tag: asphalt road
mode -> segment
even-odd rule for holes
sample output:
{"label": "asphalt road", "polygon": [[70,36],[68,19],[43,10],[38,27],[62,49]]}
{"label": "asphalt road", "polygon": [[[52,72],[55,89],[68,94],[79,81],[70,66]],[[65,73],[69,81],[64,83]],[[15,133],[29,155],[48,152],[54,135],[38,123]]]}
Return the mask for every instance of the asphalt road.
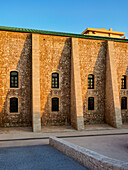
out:
{"label": "asphalt road", "polygon": [[68,157],[57,150],[48,145],[39,145],[37,146],[28,146],[12,147],[8,147],[0,148],[0,170],[88,170],[84,166],[80,164],[76,161]]}

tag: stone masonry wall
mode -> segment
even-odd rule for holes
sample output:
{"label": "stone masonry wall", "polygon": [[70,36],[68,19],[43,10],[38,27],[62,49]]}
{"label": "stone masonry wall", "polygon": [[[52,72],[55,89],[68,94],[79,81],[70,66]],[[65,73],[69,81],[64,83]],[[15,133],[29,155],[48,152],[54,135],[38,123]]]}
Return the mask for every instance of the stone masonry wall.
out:
{"label": "stone masonry wall", "polygon": [[[104,41],[99,40],[95,40],[79,39],[79,46],[80,68],[81,80],[82,96],[83,104],[84,120],[85,124],[102,123],[106,122],[105,121],[105,113],[104,115],[105,109],[105,66],[106,46],[106,42]],[[90,74],[94,74],[94,89],[88,89],[88,75]],[[94,110],[90,111],[88,109],[88,97],[94,97]]]}
{"label": "stone masonry wall", "polygon": [[[27,33],[10,32],[6,31],[0,31],[0,126],[4,127],[15,126],[31,126],[32,120],[32,35]],[[46,35],[39,35],[39,49],[40,71],[40,94],[41,116],[42,125],[64,125],[71,124],[70,110],[71,106],[71,42],[71,38],[58,36]],[[105,103],[106,59],[107,42],[102,40],[82,39],[78,37],[79,53],[80,74],[81,82],[82,100],[83,104],[84,122],[85,124],[104,123],[105,121]],[[128,43],[118,42],[113,42],[114,48],[115,64],[117,71],[117,76],[118,86],[120,101],[121,103],[121,97],[126,96],[128,99]],[[14,71],[16,70],[19,74],[19,88],[10,88],[10,71]],[[18,113],[10,113],[10,97],[18,97]],[[59,73],[59,89],[51,88],[51,76],[53,72]],[[54,96],[59,98],[59,112],[52,112],[51,107],[51,100]],[[88,89],[88,74],[94,74],[94,89]],[[88,97],[94,97],[94,111],[88,111]],[[121,89],[121,76],[126,74],[127,78],[127,89]],[[121,111],[123,124],[124,123],[128,122],[128,105],[126,110]]]}
{"label": "stone masonry wall", "polygon": [[[31,124],[31,94],[32,94],[31,87],[31,81],[32,74],[31,76],[32,69],[32,65],[31,60],[32,62],[31,55],[32,57],[31,50],[31,36],[30,34],[22,33],[8,32],[4,31],[0,31],[0,126],[5,126],[3,127],[12,126],[30,126]],[[19,75],[19,88],[10,88],[10,71],[16,71],[14,70],[18,71]],[[10,98],[13,97],[18,97],[18,113],[10,113]]]}
{"label": "stone masonry wall", "polygon": [[[127,96],[127,102],[128,100],[128,43],[119,42],[115,42],[113,43],[114,45],[114,49],[115,59],[115,63],[117,70],[117,74],[118,88],[119,92],[120,102],[121,104],[121,97],[125,96],[126,98]],[[122,118],[122,122],[125,123],[127,122],[128,124],[128,102],[127,104],[127,109],[125,110],[121,110]],[[127,77],[127,88],[125,89],[121,89],[121,79],[122,75],[126,75]]]}
{"label": "stone masonry wall", "polygon": [[[70,122],[70,82],[71,74],[70,76],[71,60],[71,40],[70,38],[55,36],[40,35],[39,39],[39,43],[40,67],[40,91],[41,107],[42,125],[62,125],[69,124]],[[59,89],[52,89],[51,86],[51,76],[53,72],[58,72],[59,74]],[[59,112],[52,112],[51,107],[51,101],[52,97],[58,97],[59,99]]]}

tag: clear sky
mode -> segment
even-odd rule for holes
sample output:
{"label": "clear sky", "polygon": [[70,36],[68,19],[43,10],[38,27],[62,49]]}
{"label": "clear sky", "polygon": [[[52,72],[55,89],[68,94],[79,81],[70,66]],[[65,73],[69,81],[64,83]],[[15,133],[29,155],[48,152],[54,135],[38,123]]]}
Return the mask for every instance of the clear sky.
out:
{"label": "clear sky", "polygon": [[128,39],[128,0],[0,0],[0,26],[5,26],[25,28],[29,28],[45,30],[52,31],[64,32],[75,33],[80,33],[88,27],[93,28],[107,28],[105,29],[113,28],[113,31],[121,31],[126,33]]}

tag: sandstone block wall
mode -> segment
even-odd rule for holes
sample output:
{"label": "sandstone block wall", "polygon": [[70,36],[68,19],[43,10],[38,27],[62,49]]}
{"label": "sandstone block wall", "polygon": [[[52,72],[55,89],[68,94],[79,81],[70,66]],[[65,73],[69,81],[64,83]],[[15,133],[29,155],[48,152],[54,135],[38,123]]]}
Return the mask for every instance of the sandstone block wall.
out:
{"label": "sandstone block wall", "polygon": [[[66,37],[49,36],[45,35],[40,35],[39,40],[39,45],[40,65],[40,91],[41,109],[42,125],[61,125],[70,124],[70,91],[71,85],[70,87],[71,81],[70,83],[71,75],[71,39]],[[59,73],[59,89],[51,88],[51,76],[53,72],[55,72]],[[51,107],[51,100],[54,96],[59,98],[59,112],[52,112]]]}
{"label": "sandstone block wall", "polygon": [[[104,123],[105,121],[105,96],[105,67],[106,61],[105,63],[106,53],[106,42],[104,41],[98,40],[94,40],[80,39],[78,40],[79,44],[79,52],[80,70],[81,78],[82,98],[83,104],[84,120],[85,124]],[[94,76],[94,89],[88,89],[88,76],[89,74],[93,74]],[[94,110],[90,111],[88,109],[88,97],[94,97]]]}
{"label": "sandstone block wall", "polygon": [[[0,125],[5,127],[10,126],[31,126],[32,122],[32,35],[28,33],[24,33],[4,31],[0,31]],[[72,45],[71,38],[59,36],[47,35],[43,35],[39,34],[39,49],[38,53],[39,57],[39,67],[40,95],[40,101],[41,121],[42,125],[64,125],[71,124],[71,88],[75,88],[73,84],[71,85],[71,75],[72,71],[71,66],[71,57]],[[84,116],[84,124],[104,123],[107,119],[111,119],[106,113],[105,103],[106,71],[106,60],[107,42],[103,40],[99,40],[87,39],[78,38],[78,44],[79,50],[77,51],[79,55],[79,60],[80,76],[76,78],[80,84],[79,91],[81,87],[82,98],[82,102],[81,106],[83,105],[82,111]],[[128,77],[127,78],[127,89],[121,89],[121,76],[124,75],[128,76],[128,48],[128,43],[120,42],[113,42],[113,50],[114,56],[113,61],[115,65],[117,72],[116,74],[117,78],[117,85],[118,91],[116,96],[119,97],[119,103],[121,103],[121,97],[125,96],[128,97]],[[10,71],[15,71],[15,70],[19,72],[19,88],[15,89],[10,87]],[[19,106],[18,104],[18,113],[9,113],[10,101],[10,97],[18,97]],[[59,73],[59,89],[51,88],[51,76],[53,72]],[[51,107],[51,100],[54,96],[59,98],[59,112],[52,112]],[[94,74],[94,89],[88,89],[88,74]],[[88,108],[88,97],[94,97],[94,110],[89,112]],[[124,110],[121,110],[122,119],[123,123],[128,122],[128,109]],[[112,104],[113,102],[113,97],[109,103]],[[72,119],[76,119],[72,117]]]}
{"label": "sandstone block wall", "polygon": [[[31,117],[31,105],[32,107],[31,101],[31,97],[32,91],[31,87],[32,81],[31,76],[32,78],[32,55],[31,34],[10,32],[2,31],[0,31],[0,126],[5,126],[3,127],[12,126],[30,126],[32,118]],[[10,71],[16,71],[14,70],[18,71],[19,75],[19,88],[10,88]],[[18,111],[18,113],[10,113],[10,98],[13,97],[18,97],[19,106]]]}

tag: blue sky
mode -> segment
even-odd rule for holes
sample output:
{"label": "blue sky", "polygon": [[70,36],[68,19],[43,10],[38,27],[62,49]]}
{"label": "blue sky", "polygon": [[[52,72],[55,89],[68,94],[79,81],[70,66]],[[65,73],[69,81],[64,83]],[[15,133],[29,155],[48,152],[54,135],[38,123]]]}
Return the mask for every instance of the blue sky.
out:
{"label": "blue sky", "polygon": [[108,1],[100,0],[44,0],[6,0],[1,0],[0,5],[0,26],[5,26],[25,28],[41,29],[43,30],[63,32],[76,33],[80,33],[88,27],[93,28],[107,28],[105,29],[113,28],[114,31],[121,31],[126,33],[128,39],[128,0],[106,0]]}

